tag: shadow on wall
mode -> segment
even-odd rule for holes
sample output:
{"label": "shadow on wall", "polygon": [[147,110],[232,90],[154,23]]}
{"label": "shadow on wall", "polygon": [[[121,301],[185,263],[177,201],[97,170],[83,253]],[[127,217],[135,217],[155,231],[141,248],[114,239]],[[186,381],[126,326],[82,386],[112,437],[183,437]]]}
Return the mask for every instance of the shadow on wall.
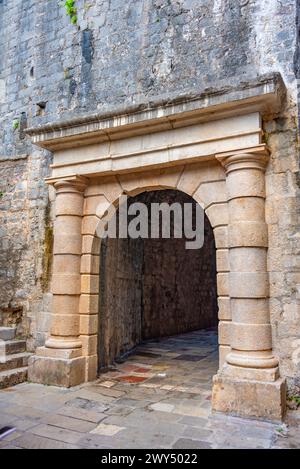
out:
{"label": "shadow on wall", "polygon": [[17,327],[21,325],[23,317],[23,307],[21,306],[19,307],[12,307],[0,308],[0,327]]}
{"label": "shadow on wall", "polygon": [[[143,340],[174,335],[204,328],[217,326],[216,252],[213,231],[206,215],[204,226],[205,233],[204,244],[200,250],[187,250],[185,246],[186,239],[115,239],[107,238],[101,242],[100,280],[99,363],[100,369],[107,368],[117,358],[125,354]],[[182,204],[192,202],[195,207],[196,202],[189,196],[179,191],[171,190],[162,190],[143,193],[130,199],[128,205],[138,201],[144,203],[149,207],[149,203],[176,202]]]}

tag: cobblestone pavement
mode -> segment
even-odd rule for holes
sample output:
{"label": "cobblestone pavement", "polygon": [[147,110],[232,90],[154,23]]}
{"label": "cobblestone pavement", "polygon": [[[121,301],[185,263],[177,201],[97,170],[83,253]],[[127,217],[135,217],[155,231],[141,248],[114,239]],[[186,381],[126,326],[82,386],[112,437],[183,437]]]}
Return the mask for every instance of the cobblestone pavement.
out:
{"label": "cobblestone pavement", "polygon": [[1,449],[28,448],[105,448],[174,448],[178,449],[209,448],[295,448],[300,446],[300,413],[295,411],[290,413],[288,426],[215,415],[211,417],[210,408],[212,375],[217,371],[217,333],[212,330],[205,330],[160,340],[150,341],[140,346],[122,363],[117,364],[115,369],[101,375],[98,381],[80,386],[70,390],[27,383],[0,392],[0,427],[10,425],[15,427],[17,431],[0,443]]}

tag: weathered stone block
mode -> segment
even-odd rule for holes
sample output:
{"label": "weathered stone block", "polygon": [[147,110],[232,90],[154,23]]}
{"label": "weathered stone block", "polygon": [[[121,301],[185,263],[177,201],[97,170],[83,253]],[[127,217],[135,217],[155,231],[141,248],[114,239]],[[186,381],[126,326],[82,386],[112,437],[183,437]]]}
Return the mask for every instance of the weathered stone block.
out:
{"label": "weathered stone block", "polygon": [[224,321],[219,321],[218,331],[219,333],[219,344],[224,345],[230,346],[231,345],[232,335],[232,322],[230,321],[226,321],[222,320]]}
{"label": "weathered stone block", "polygon": [[6,341],[13,340],[15,337],[16,332],[16,328],[12,327],[0,327],[0,340]]}
{"label": "weathered stone block", "polygon": [[78,385],[85,381],[85,358],[81,357],[72,359],[65,359],[51,358],[36,356],[32,356],[29,361],[28,376],[28,380],[32,382],[65,387],[70,387]]}
{"label": "weathered stone block", "polygon": [[274,382],[266,382],[234,379],[222,376],[222,374],[219,374],[214,377],[213,383],[212,406],[213,412],[221,412],[237,416],[255,418],[280,422],[284,417],[286,410],[286,384],[284,379],[279,379]]}
{"label": "weathered stone block", "polygon": [[98,332],[98,315],[96,314],[85,315],[81,314],[80,317],[80,334],[85,335],[90,335],[97,334]]}

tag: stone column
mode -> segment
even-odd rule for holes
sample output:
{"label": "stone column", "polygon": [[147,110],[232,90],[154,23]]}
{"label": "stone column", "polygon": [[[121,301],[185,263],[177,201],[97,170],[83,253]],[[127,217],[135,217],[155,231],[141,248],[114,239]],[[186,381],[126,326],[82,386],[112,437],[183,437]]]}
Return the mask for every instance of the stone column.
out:
{"label": "stone column", "polygon": [[266,150],[258,147],[257,151],[224,155],[219,157],[226,170],[226,180],[229,214],[229,262],[230,266],[229,289],[232,319],[231,340],[231,352],[227,355],[225,364],[214,379],[213,396],[213,410],[232,413],[237,415],[257,417],[279,420],[284,416],[285,382],[279,378],[278,363],[272,352],[272,338],[268,298],[269,292],[267,265],[268,232],[265,220],[265,169],[268,159]]}
{"label": "stone column", "polygon": [[84,193],[86,185],[86,179],[81,177],[75,177],[71,179],[58,181],[53,184],[56,190],[54,236],[52,289],[53,297],[53,306],[50,335],[44,347],[38,349],[35,356],[30,359],[29,377],[31,381],[54,385],[59,385],[69,387],[83,382],[85,378],[85,359],[82,355],[82,346],[79,334],[79,302],[81,290],[80,267],[82,248],[82,237],[81,232],[83,211]]}

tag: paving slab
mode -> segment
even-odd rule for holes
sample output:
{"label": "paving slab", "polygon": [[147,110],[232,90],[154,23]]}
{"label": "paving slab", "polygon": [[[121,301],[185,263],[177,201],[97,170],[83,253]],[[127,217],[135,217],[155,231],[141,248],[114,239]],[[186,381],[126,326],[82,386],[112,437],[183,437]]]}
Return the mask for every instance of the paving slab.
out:
{"label": "paving slab", "polygon": [[86,410],[92,411],[98,413],[102,413],[109,408],[108,405],[101,402],[90,399],[80,397],[76,397],[66,402],[65,407],[69,407],[82,410]]}
{"label": "paving slab", "polygon": [[180,418],[179,422],[190,427],[196,427],[203,428],[208,425],[208,423],[207,419],[201,417],[185,416],[181,418]]}
{"label": "paving slab", "polygon": [[210,449],[211,445],[207,442],[203,441],[199,441],[185,438],[182,438],[177,440],[173,446],[174,449]]}
{"label": "paving slab", "polygon": [[149,407],[152,409],[157,411],[166,412],[173,412],[175,408],[175,406],[171,404],[159,402],[154,404],[153,404]]}
{"label": "paving slab", "polygon": [[104,423],[100,423],[96,428],[91,431],[90,432],[90,433],[95,434],[106,436],[113,436],[125,429],[127,427],[121,427],[116,425],[112,425]]}
{"label": "paving slab", "polygon": [[210,430],[202,428],[196,427],[191,427],[189,426],[184,430],[183,435],[185,437],[191,438],[193,439],[202,440],[206,441],[213,436],[213,432]]}
{"label": "paving slab", "polygon": [[23,432],[32,428],[40,424],[39,423],[39,422],[31,420],[25,419],[17,419],[13,421],[13,425],[17,430],[18,431]]}
{"label": "paving slab", "polygon": [[4,446],[0,449],[3,450],[1,449],[13,450],[18,449],[22,449],[22,448],[14,446],[15,445],[7,445],[5,446]]}
{"label": "paving slab", "polygon": [[15,440],[14,439],[14,443],[18,448],[29,449],[78,449],[79,447],[75,445],[65,443],[61,441],[54,440],[47,438],[35,435],[28,433],[24,433],[22,436]]}
{"label": "paving slab", "polygon": [[69,416],[59,415],[52,415],[43,419],[43,423],[64,429],[71,430],[78,432],[83,433],[89,432],[96,428],[96,424],[94,423],[78,419]]}
{"label": "paving slab", "polygon": [[7,414],[1,411],[0,412],[0,428],[6,426],[13,424],[17,419],[17,418],[15,415]]}
{"label": "paving slab", "polygon": [[[39,420],[47,416],[49,413],[45,411],[35,409],[35,408],[25,405],[24,406],[13,404],[10,403],[5,409],[5,413],[11,414],[17,417],[32,420]],[[36,397],[37,397],[38,400],[38,394]]]}
{"label": "paving slab", "polygon": [[82,437],[82,434],[78,432],[60,428],[50,425],[42,424],[29,430],[29,433],[39,436],[59,441],[60,442],[72,444],[76,445]]}
{"label": "paving slab", "polygon": [[89,410],[77,408],[70,406],[64,406],[58,410],[58,414],[61,415],[72,417],[76,419],[94,423],[100,423],[103,419],[107,417],[107,414],[102,413],[91,410]]}

